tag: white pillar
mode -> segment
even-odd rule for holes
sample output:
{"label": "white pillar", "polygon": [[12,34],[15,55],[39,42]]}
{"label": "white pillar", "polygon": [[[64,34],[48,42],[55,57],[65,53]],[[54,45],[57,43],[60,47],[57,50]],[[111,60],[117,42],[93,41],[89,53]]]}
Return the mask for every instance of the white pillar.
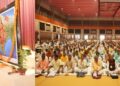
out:
{"label": "white pillar", "polygon": [[52,23],[50,28],[51,30],[52,35],[51,33],[51,40],[54,40],[54,35],[53,30],[53,26]]}
{"label": "white pillar", "polygon": [[74,30],[74,41],[75,39],[75,28]]}
{"label": "white pillar", "polygon": [[115,29],[112,29],[112,36],[113,38],[111,39],[115,40]]}
{"label": "white pillar", "polygon": [[97,29],[97,40],[100,40],[100,31],[101,30]]}
{"label": "white pillar", "polygon": [[84,29],[81,29],[81,40],[85,39],[84,38]]}

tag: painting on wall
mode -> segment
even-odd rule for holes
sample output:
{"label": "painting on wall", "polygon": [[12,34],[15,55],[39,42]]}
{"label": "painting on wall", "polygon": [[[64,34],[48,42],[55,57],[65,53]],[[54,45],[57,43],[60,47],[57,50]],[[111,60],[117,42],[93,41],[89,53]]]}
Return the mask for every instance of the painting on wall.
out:
{"label": "painting on wall", "polygon": [[11,58],[10,61],[10,62],[17,63],[18,63],[17,47],[17,36],[16,38],[17,34],[16,36],[15,20],[14,22],[15,18],[15,7],[14,6],[10,8],[1,13],[0,14],[0,55],[2,55],[2,57],[7,58]]}

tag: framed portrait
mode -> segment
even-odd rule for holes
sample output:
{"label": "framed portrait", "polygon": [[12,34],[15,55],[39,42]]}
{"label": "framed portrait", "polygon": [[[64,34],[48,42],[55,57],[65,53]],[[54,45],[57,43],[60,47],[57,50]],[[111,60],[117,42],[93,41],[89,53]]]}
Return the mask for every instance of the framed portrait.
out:
{"label": "framed portrait", "polygon": [[2,57],[6,59],[11,58],[10,61],[11,62],[17,64],[18,64],[18,60],[17,47],[17,36],[16,27],[15,23],[16,25],[15,20],[16,22],[15,15],[15,6],[13,6],[0,13],[0,55],[2,55]]}

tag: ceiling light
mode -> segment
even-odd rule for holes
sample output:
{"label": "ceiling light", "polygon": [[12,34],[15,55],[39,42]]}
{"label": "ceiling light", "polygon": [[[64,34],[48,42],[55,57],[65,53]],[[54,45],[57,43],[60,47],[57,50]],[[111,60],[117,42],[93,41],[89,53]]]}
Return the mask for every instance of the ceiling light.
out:
{"label": "ceiling light", "polygon": [[98,13],[96,13],[96,16],[98,16]]}
{"label": "ceiling light", "polygon": [[72,2],[75,2],[75,0],[72,0]]}
{"label": "ceiling light", "polygon": [[78,8],[78,11],[80,11],[80,8]]}
{"label": "ceiling light", "polygon": [[67,14],[70,16],[72,14]]}
{"label": "ceiling light", "polygon": [[63,11],[63,8],[61,8],[61,11]]}

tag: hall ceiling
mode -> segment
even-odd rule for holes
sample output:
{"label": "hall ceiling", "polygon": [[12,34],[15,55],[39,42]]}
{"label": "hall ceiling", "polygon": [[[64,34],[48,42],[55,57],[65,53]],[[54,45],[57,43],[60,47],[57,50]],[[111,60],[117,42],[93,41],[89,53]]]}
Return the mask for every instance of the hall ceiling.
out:
{"label": "hall ceiling", "polygon": [[70,18],[120,18],[120,0],[40,0],[43,1],[46,3],[52,8],[58,11],[64,15]]}

